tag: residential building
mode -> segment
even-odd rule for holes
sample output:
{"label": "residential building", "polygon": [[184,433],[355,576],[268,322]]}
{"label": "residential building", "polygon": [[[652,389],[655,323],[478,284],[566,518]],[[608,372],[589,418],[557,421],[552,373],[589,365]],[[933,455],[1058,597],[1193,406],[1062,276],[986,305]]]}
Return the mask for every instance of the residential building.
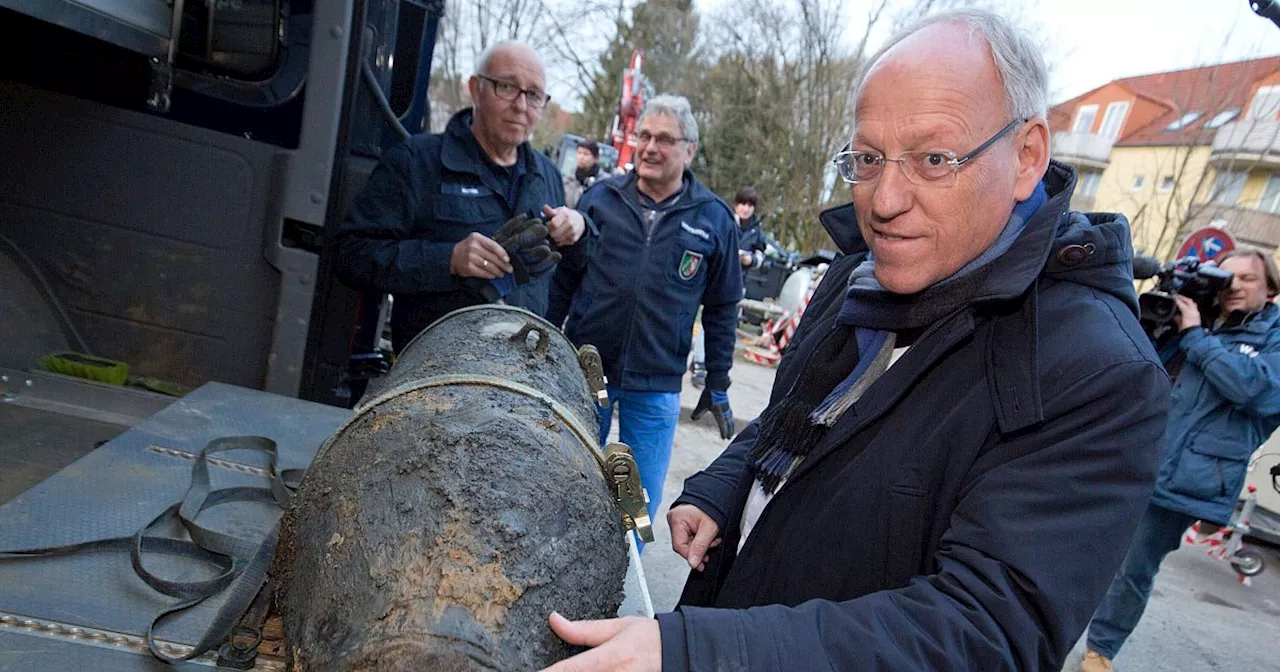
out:
{"label": "residential building", "polygon": [[1275,253],[1280,245],[1280,56],[1115,80],[1052,108],[1049,114],[1053,157],[1077,167],[1080,176],[1071,202],[1076,210],[1124,212],[1132,223],[1135,248],[1168,259],[1187,232],[1208,225],[1221,226],[1239,241]]}

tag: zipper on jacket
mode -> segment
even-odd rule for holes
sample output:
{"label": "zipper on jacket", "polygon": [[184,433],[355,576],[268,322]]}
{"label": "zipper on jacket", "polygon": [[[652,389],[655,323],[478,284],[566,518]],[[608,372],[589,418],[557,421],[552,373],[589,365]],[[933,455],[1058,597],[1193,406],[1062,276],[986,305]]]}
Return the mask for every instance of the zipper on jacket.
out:
{"label": "zipper on jacket", "polygon": [[630,348],[635,338],[638,301],[637,296],[647,288],[649,261],[652,234],[665,218],[665,213],[650,209],[648,218],[653,220],[647,228],[645,224],[645,217],[642,213],[638,219],[645,234],[645,240],[642,252],[640,268],[644,269],[635,292],[630,297],[631,306],[628,323],[628,337],[622,353],[620,374],[624,379],[629,361]]}
{"label": "zipper on jacket", "polygon": [[[640,268],[648,270],[651,241],[653,233],[668,215],[678,210],[682,211],[701,207],[703,201],[696,200],[691,196],[689,202],[682,207],[674,207],[664,211],[650,211],[657,214],[652,226],[645,228],[645,214],[630,201],[618,186],[610,184],[609,187],[636,217],[645,235],[645,241],[642,251]],[[630,349],[635,336],[636,315],[638,302],[636,297],[647,287],[648,272],[642,273],[640,281],[630,299],[631,304],[628,323],[628,336],[621,355],[619,365],[619,376],[624,379],[629,361]],[[616,384],[621,385],[622,379]]]}

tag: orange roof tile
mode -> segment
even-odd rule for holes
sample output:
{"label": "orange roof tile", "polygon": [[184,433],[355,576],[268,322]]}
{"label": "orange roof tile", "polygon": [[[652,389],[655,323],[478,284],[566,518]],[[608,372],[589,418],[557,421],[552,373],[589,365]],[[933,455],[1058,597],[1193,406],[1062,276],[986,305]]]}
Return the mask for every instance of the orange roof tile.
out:
{"label": "orange roof tile", "polygon": [[[1140,128],[1125,128],[1115,146],[1210,144],[1216,130],[1203,128],[1217,113],[1231,109],[1242,110],[1246,107],[1256,82],[1280,70],[1280,56],[1118,79],[1113,81],[1138,96],[1155,102],[1165,108],[1166,112]],[[1054,106],[1049,112],[1049,121],[1053,130],[1067,130],[1074,113],[1075,103],[1085,97],[1087,93]],[[1177,130],[1166,130],[1169,125],[1191,112],[1201,113],[1194,121]]]}

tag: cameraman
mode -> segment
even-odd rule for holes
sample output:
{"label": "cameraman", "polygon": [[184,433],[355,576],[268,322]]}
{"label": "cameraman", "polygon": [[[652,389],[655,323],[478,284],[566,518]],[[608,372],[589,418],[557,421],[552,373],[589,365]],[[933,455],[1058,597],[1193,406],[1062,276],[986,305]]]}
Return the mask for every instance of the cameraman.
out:
{"label": "cameraman", "polygon": [[1176,294],[1178,331],[1157,343],[1160,356],[1174,382],[1164,456],[1152,497],[1119,571],[1088,627],[1088,648],[1082,664],[1083,672],[1111,671],[1112,660],[1143,614],[1162,558],[1179,546],[1183,532],[1197,519],[1225,526],[1233,512],[1246,475],[1247,460],[1280,423],[1280,308],[1268,301],[1280,292],[1280,276],[1272,259],[1257,250],[1239,250],[1224,256],[1219,267],[1233,273],[1232,284],[1217,297],[1221,315],[1211,324],[1204,324],[1195,300]]}

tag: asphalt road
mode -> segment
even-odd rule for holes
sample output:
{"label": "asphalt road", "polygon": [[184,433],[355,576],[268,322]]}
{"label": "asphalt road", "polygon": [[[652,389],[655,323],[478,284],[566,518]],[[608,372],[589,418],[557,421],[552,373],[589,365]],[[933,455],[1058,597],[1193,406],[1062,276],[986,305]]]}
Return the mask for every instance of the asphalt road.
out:
{"label": "asphalt road", "polygon": [[[1200,548],[1183,548],[1166,558],[1145,617],[1115,661],[1119,672],[1162,672],[1210,670],[1257,672],[1280,669],[1280,554],[1264,549],[1268,564],[1264,573],[1252,579],[1252,585],[1242,585],[1228,563],[1210,557]],[[662,510],[655,524],[656,541],[645,549],[642,564],[655,609],[664,612],[674,608],[688,572],[687,564],[671,550],[665,514],[670,502],[680,493],[684,479],[704,467],[726,447],[709,415],[694,423],[687,417],[701,394],[686,382],[682,397],[682,417],[677,432],[671,465],[664,489]],[[740,429],[764,409],[773,379],[774,370],[738,360],[734,364],[730,398]],[[1084,646],[1083,638],[1068,657],[1063,670],[1077,670]],[[620,613],[640,613],[640,600],[631,589]]]}

